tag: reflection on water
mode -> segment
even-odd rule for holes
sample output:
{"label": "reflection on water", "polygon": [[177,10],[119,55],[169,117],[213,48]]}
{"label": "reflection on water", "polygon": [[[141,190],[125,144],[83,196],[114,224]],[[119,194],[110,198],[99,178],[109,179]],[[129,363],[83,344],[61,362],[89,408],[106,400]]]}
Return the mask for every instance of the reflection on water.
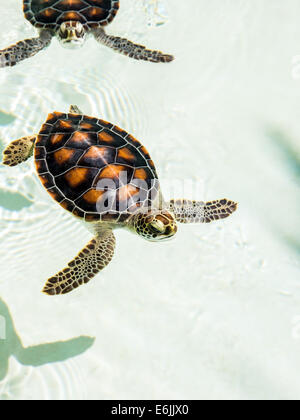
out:
{"label": "reflection on water", "polygon": [[7,191],[2,191],[0,188],[0,206],[4,208],[5,209],[18,211],[24,208],[28,207],[32,205],[32,201],[28,200],[27,198],[20,194]]}
{"label": "reflection on water", "polygon": [[295,177],[297,182],[300,183],[300,149],[293,146],[291,139],[283,131],[277,130],[272,130],[269,134],[274,146],[277,147],[281,154],[283,162],[286,164],[286,168],[290,173],[291,175]]}
{"label": "reflection on water", "polygon": [[10,113],[8,113],[4,111],[0,110],[0,126],[4,126],[12,123],[16,118],[16,116]]}
{"label": "reflection on water", "polygon": [[[163,183],[168,179],[194,179],[203,186],[203,195],[186,198],[210,199],[227,196],[240,202],[239,211],[233,219],[221,225],[207,226],[180,226],[177,239],[165,246],[144,243],[123,231],[117,232],[119,247],[114,261],[100,277],[72,296],[50,301],[39,293],[44,282],[74,256],[75,249],[84,246],[90,237],[82,226],[52,202],[36,177],[32,160],[13,169],[0,166],[0,194],[9,192],[0,203],[0,232],[1,294],[10,303],[22,342],[17,335],[5,303],[0,304],[10,325],[7,344],[1,340],[2,378],[0,385],[1,398],[53,397],[82,398],[85,387],[88,398],[178,398],[197,399],[299,398],[299,341],[293,340],[291,322],[299,313],[299,239],[299,157],[293,148],[299,150],[299,83],[290,77],[290,58],[299,53],[300,29],[299,25],[300,3],[296,0],[287,3],[264,0],[213,0],[200,2],[196,0],[121,0],[120,13],[107,31],[175,54],[176,60],[168,67],[135,62],[89,40],[81,51],[66,51],[54,40],[49,48],[18,66],[0,71],[0,136],[4,146],[17,137],[37,132],[51,110],[66,111],[71,103],[76,103],[85,113],[111,121],[140,139],[151,152]],[[19,0],[0,1],[2,17],[1,43],[3,47],[19,39],[33,36],[36,32],[23,18]],[[97,336],[97,342],[83,356],[69,358],[68,343],[45,344],[32,349],[25,346],[82,335]],[[267,142],[264,126],[277,123],[281,130],[269,130]],[[63,362],[52,363],[56,347]],[[76,349],[78,338],[69,342]],[[53,328],[50,339],[46,328]],[[33,354],[41,364],[36,367]]]}
{"label": "reflection on water", "polygon": [[[281,160],[288,179],[291,179],[295,182],[300,185],[300,149],[294,146],[294,143],[291,139],[287,134],[280,130],[273,129],[269,131],[268,135],[272,142],[272,145],[277,148],[281,156]],[[298,254],[300,254],[300,242],[299,238],[300,234],[300,230],[299,225],[296,225],[293,232],[289,232],[279,231],[278,234],[282,239],[289,246]],[[289,217],[289,207],[290,203],[283,203],[282,208],[282,213],[283,217]],[[298,208],[300,205],[300,190],[297,197],[294,198],[298,201]]]}
{"label": "reflection on water", "polygon": [[163,25],[167,22],[168,18],[168,15],[166,6],[164,1],[160,0],[143,0],[143,5],[145,10],[148,14],[148,25],[151,26],[159,26]]}

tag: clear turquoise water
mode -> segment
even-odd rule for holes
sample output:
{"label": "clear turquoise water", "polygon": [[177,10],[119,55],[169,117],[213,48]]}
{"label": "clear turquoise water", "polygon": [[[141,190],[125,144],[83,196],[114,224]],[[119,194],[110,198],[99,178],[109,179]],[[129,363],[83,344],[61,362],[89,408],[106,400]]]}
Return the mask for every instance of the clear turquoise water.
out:
{"label": "clear turquoise water", "polygon": [[[96,44],[91,38],[80,51],[63,50],[54,40],[50,48],[18,66],[0,71],[0,130],[1,148],[15,138],[37,131],[51,110],[67,111],[70,103],[75,103],[87,113],[109,120],[131,132],[146,145],[156,163],[166,196],[170,195],[170,184],[177,180],[175,191],[180,196],[183,181],[197,186],[191,198],[208,200],[225,196],[240,202],[238,213],[222,223],[205,226],[181,226],[176,240],[165,244],[150,244],[125,232],[117,232],[117,252],[110,266],[85,287],[63,297],[50,298],[40,293],[46,279],[64,266],[90,238],[89,233],[50,199],[35,176],[32,161],[13,169],[0,167],[0,264],[0,399],[208,398],[212,399],[299,398],[300,338],[299,242],[300,158],[299,138],[300,62],[300,6],[298,0],[225,0],[154,1],[121,0],[121,10],[107,31],[176,54],[176,62],[166,66],[132,61]],[[19,0],[0,1],[1,27],[0,48],[34,34],[34,29],[23,18]]]}

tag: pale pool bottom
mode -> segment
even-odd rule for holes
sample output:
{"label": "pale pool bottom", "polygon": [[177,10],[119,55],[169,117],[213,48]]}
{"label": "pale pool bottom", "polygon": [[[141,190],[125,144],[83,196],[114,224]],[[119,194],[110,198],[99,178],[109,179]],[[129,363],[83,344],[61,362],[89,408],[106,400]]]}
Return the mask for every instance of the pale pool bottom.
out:
{"label": "pale pool bottom", "polygon": [[[102,117],[129,131],[146,145],[156,164],[164,188],[173,180],[191,180],[200,187],[198,199],[230,198],[240,202],[239,211],[223,223],[205,226],[181,227],[176,240],[165,244],[149,244],[126,232],[117,232],[117,252],[110,266],[88,285],[69,295],[52,299],[39,293],[45,280],[65,265],[91,237],[84,228],[52,202],[35,177],[32,162],[13,169],[0,167],[1,300],[0,305],[0,399],[61,398],[236,398],[299,398],[300,337],[299,266],[299,94],[300,84],[291,65],[294,56],[300,55],[299,5],[297,1],[231,0],[226,2],[189,0],[189,7],[182,1],[160,1],[157,11],[150,2],[123,0],[118,18],[108,30],[176,55],[177,61],[167,66],[133,62],[89,41],[84,49],[77,52],[64,50],[54,41],[49,49],[20,66],[0,72],[0,133],[3,145],[20,136],[36,132],[51,110],[65,111],[74,102],[88,114]],[[33,34],[31,26],[24,22],[18,0],[11,0],[8,5],[0,6],[3,19],[0,42],[3,46]]]}

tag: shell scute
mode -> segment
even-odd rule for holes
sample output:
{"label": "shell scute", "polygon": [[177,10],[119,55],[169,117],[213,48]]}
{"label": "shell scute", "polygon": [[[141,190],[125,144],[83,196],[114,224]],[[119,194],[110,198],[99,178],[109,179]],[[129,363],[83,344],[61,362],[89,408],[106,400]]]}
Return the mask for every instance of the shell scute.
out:
{"label": "shell scute", "polygon": [[39,176],[39,177],[45,189],[47,189],[47,190],[54,187],[55,185],[54,177],[49,173],[44,174],[40,175]]}
{"label": "shell scute", "polygon": [[71,119],[59,119],[55,122],[54,127],[56,131],[56,132],[63,133],[72,133],[77,126],[75,121]]}
{"label": "shell scute", "polygon": [[75,206],[74,202],[71,201],[67,199],[64,199],[60,204],[64,209],[72,213],[75,207]]}
{"label": "shell scute", "polygon": [[115,161],[116,151],[114,148],[99,146],[91,146],[84,154],[78,163],[81,166],[90,166],[99,168],[99,169],[104,167],[108,164],[110,164],[114,162]]}
{"label": "shell scute", "polygon": [[91,7],[85,10],[85,16],[91,21],[100,21],[105,19],[107,13],[104,9],[97,7]]}
{"label": "shell scute", "polygon": [[47,145],[47,152],[50,153],[51,151],[55,151],[65,146],[65,145],[69,139],[70,139],[71,135],[70,133],[64,134],[58,133],[60,134],[54,134],[50,136],[49,137],[49,143],[45,142],[45,145]]}
{"label": "shell scute", "polygon": [[121,147],[126,145],[126,140],[117,134],[113,133],[111,130],[107,129],[103,129],[102,131],[98,133],[98,140],[99,144],[101,144],[116,148]]}
{"label": "shell scute", "polygon": [[68,116],[64,113],[58,112],[55,112],[48,114],[47,118],[46,123],[51,125],[55,123],[58,119],[66,119],[67,117]]}
{"label": "shell scute", "polygon": [[90,223],[91,222],[99,222],[101,219],[101,215],[99,214],[95,214],[89,213],[91,214],[85,213],[85,218],[84,216],[85,221]]}
{"label": "shell scute", "polygon": [[83,219],[85,216],[85,212],[77,207],[73,207],[75,208],[73,209],[72,213],[75,217]]}
{"label": "shell scute", "polygon": [[52,126],[46,123],[44,124],[43,125],[39,133],[41,135],[48,135],[50,131],[52,128]]}
{"label": "shell scute", "polygon": [[84,208],[84,209],[87,213],[96,212],[98,207],[98,209],[104,208],[104,203],[106,199],[107,192],[98,190],[94,188],[85,193],[84,195],[75,201],[75,203],[80,209]]}
{"label": "shell scute", "polygon": [[145,166],[145,159],[132,145],[128,144],[123,147],[119,149],[117,155],[117,160],[116,158],[117,163],[132,165],[135,167]]}
{"label": "shell scute", "polygon": [[61,192],[57,189],[59,188],[54,187],[50,189],[48,189],[48,192],[53,199],[59,203],[60,203],[64,200],[60,193]]}
{"label": "shell scute", "polygon": [[81,23],[84,24],[86,23],[86,19],[82,14],[75,11],[70,11],[66,12],[60,13],[59,14],[56,20],[55,20],[58,25],[60,25],[64,22],[71,21],[76,21]]}
{"label": "shell scute", "polygon": [[141,145],[141,143],[135,138],[131,135],[129,135],[126,137],[126,141],[131,144],[137,148],[139,148]]}
{"label": "shell scute", "polygon": [[96,133],[90,133],[79,131],[74,131],[68,141],[66,142],[66,146],[72,148],[80,149],[85,150],[90,147],[98,144],[98,140],[97,135]]}
{"label": "shell scute", "polygon": [[81,150],[72,149],[66,148],[61,148],[55,152],[47,155],[47,164],[50,172],[55,176],[57,176],[65,172],[72,166],[76,166],[78,161],[83,153]]}
{"label": "shell scute", "polygon": [[157,177],[154,166],[147,151],[140,142],[123,130],[107,122],[83,115],[58,113],[54,112],[48,116],[47,120],[40,130],[45,134],[39,133],[35,147],[35,161],[38,174],[45,188],[52,191],[51,196],[64,208],[77,217],[83,218],[87,221],[115,221],[124,220],[138,207],[149,204],[157,195],[159,188]]}
{"label": "shell scute", "polygon": [[41,159],[41,160],[36,161],[36,168],[39,175],[47,173],[48,171],[47,163],[46,163],[45,159]]}
{"label": "shell scute", "polygon": [[63,193],[63,195],[72,201],[76,200],[81,195],[85,193],[91,186],[99,170],[95,168],[88,168],[76,167],[59,176],[55,177],[55,182],[57,186]]}
{"label": "shell scute", "polygon": [[81,0],[63,0],[59,2],[56,7],[58,10],[65,11],[71,6],[73,11],[79,11],[85,8],[86,6],[86,2],[83,3]]}
{"label": "shell scute", "polygon": [[97,120],[94,119],[90,120],[85,119],[79,123],[78,128],[80,131],[93,132],[97,132],[101,130],[101,126],[99,125]]}
{"label": "shell scute", "polygon": [[120,128],[117,126],[113,126],[112,129],[112,131],[124,138],[128,136],[128,133],[124,130]]}
{"label": "shell scute", "polygon": [[110,130],[115,126],[109,122],[105,121],[106,120],[99,119],[98,121],[99,125],[103,128],[108,128],[106,129]]}
{"label": "shell scute", "polygon": [[129,200],[134,197],[140,193],[140,189],[130,184],[126,185],[125,185],[119,188],[117,198],[118,201],[121,202],[128,200]]}
{"label": "shell scute", "polygon": [[49,28],[57,30],[60,24],[66,21],[72,20],[81,22],[85,27],[87,29],[106,25],[114,19],[119,8],[119,0],[23,0],[23,9],[26,20],[27,19],[35,26],[39,28]]}
{"label": "shell scute", "polygon": [[49,21],[53,21],[54,22],[58,19],[61,14],[60,12],[52,8],[48,8],[40,12],[35,15],[35,19],[41,23],[47,24]]}
{"label": "shell scute", "polygon": [[35,148],[35,159],[36,161],[40,159],[43,159],[45,156],[46,152],[44,147],[42,146]]}
{"label": "shell scute", "polygon": [[23,3],[24,4],[24,8],[29,8],[30,6],[31,12],[35,14],[39,12],[42,8],[51,7],[58,1],[56,0],[24,0]]}
{"label": "shell scute", "polygon": [[134,171],[131,167],[123,165],[117,164],[111,164],[106,166],[101,170],[99,174],[95,179],[93,186],[95,186],[99,189],[110,189],[115,190],[119,188],[120,186],[128,184],[131,180]]}
{"label": "shell scute", "polygon": [[153,186],[157,181],[156,171],[153,175],[153,171],[150,170],[149,167],[142,167],[144,168],[139,168],[134,171],[133,178],[131,182],[132,185],[140,187],[142,189],[148,190],[152,188]]}
{"label": "shell scute", "polygon": [[143,154],[147,160],[150,160],[151,158],[148,152],[148,151],[145,146],[142,146],[139,148],[140,150]]}

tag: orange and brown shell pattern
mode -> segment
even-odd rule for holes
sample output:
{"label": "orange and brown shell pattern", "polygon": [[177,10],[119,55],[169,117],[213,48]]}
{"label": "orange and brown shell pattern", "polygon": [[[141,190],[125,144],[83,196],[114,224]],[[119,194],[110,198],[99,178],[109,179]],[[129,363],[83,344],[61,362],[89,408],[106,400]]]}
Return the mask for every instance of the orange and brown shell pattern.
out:
{"label": "orange and brown shell pattern", "polygon": [[77,114],[67,114],[55,112],[48,116],[37,137],[35,148],[35,163],[38,175],[43,185],[51,196],[65,209],[71,212],[74,216],[82,218],[89,222],[102,222],[120,223],[125,222],[133,213],[142,208],[152,208],[159,195],[159,184],[155,167],[145,147],[136,139],[120,128],[100,119]]}
{"label": "orange and brown shell pattern", "polygon": [[26,19],[30,21],[35,27],[40,28],[53,29],[55,32],[63,22],[70,21],[80,22],[86,30],[106,25],[112,21],[116,15],[119,8],[119,0],[23,0],[23,8]]}

